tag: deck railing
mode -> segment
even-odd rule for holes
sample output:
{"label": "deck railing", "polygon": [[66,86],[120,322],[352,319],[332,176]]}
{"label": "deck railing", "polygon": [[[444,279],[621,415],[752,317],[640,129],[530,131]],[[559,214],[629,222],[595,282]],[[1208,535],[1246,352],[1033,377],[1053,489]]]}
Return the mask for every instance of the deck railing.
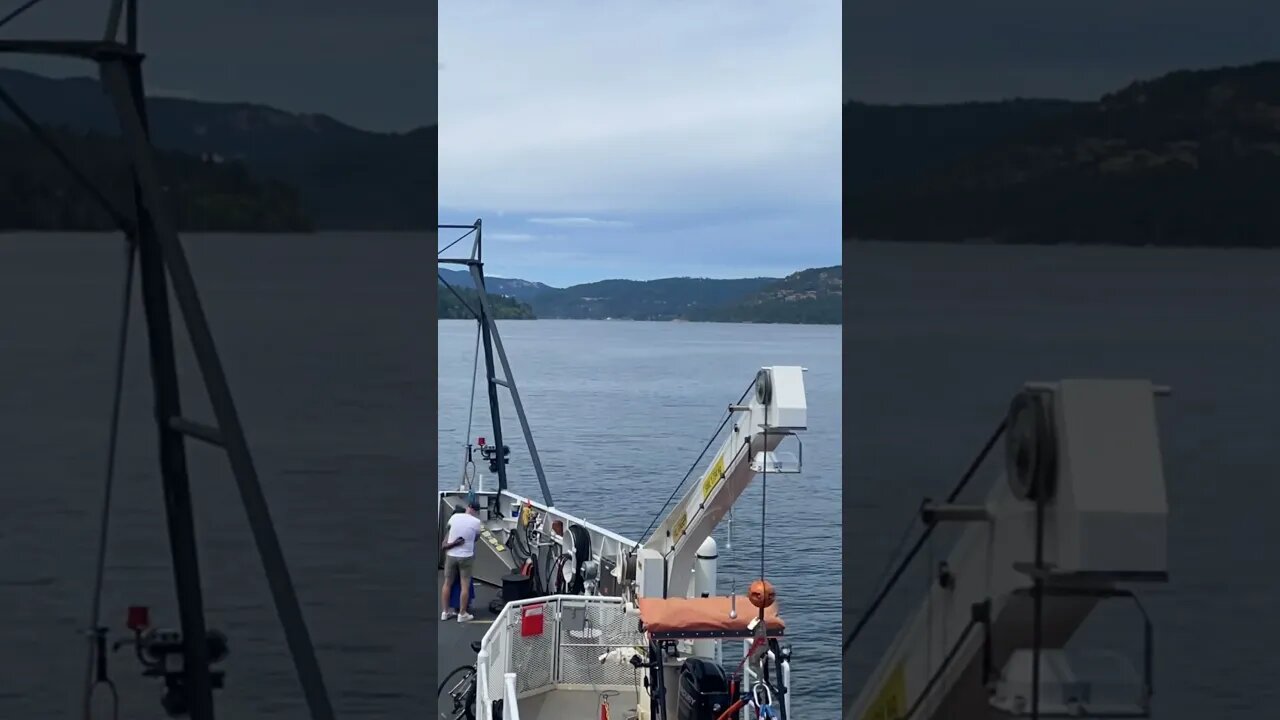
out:
{"label": "deck railing", "polygon": [[517,601],[507,604],[482,639],[477,665],[477,717],[481,720],[499,720],[493,713],[493,700],[504,698],[503,720],[518,718],[515,700],[558,688],[579,689],[631,688],[637,681],[637,670],[623,661],[599,658],[615,650],[640,646],[644,643],[637,616],[627,613],[622,598],[613,597],[558,595]]}

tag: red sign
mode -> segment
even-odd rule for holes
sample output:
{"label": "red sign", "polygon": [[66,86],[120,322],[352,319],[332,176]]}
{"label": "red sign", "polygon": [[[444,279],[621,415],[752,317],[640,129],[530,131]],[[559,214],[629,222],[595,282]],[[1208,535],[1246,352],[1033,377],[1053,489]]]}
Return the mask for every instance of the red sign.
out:
{"label": "red sign", "polygon": [[544,604],[528,605],[522,609],[521,620],[521,637],[539,636],[543,633],[544,627]]}

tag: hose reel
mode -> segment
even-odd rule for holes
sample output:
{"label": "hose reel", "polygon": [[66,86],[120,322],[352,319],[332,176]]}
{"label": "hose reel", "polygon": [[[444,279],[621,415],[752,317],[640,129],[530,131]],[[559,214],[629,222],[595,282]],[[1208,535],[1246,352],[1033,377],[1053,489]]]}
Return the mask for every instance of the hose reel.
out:
{"label": "hose reel", "polygon": [[1019,500],[1033,501],[1051,499],[1055,491],[1058,472],[1058,454],[1057,439],[1053,421],[1051,396],[1043,392],[1023,391],[1014,397],[1009,408],[1005,443],[1006,459],[1006,473],[1010,489]]}
{"label": "hose reel", "polygon": [[578,525],[570,525],[563,540],[564,552],[568,557],[561,570],[563,579],[567,587],[569,594],[582,594],[585,588],[585,579],[583,569],[584,564],[591,560],[591,540],[589,532],[584,528]]}

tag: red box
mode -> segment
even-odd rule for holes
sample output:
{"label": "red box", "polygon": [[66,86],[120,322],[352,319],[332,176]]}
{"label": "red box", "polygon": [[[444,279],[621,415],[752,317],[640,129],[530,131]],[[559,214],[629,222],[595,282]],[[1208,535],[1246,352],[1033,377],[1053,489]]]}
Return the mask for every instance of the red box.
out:
{"label": "red box", "polygon": [[521,616],[521,637],[539,636],[543,633],[544,627],[544,604],[527,605],[522,609]]}

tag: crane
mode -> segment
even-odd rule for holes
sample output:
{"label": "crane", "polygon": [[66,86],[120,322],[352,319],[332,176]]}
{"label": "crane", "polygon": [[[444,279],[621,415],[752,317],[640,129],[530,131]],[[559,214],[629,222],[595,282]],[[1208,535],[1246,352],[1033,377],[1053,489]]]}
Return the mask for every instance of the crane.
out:
{"label": "crane", "polygon": [[757,474],[791,474],[799,471],[800,455],[792,465],[776,451],[784,440],[807,428],[807,405],[802,368],[797,366],[772,366],[761,368],[746,396],[747,403],[729,406],[731,429],[703,473],[642,543],[637,555],[636,590],[639,597],[691,597],[693,592],[714,594],[714,576],[709,588],[695,587],[695,567],[699,550]]}

